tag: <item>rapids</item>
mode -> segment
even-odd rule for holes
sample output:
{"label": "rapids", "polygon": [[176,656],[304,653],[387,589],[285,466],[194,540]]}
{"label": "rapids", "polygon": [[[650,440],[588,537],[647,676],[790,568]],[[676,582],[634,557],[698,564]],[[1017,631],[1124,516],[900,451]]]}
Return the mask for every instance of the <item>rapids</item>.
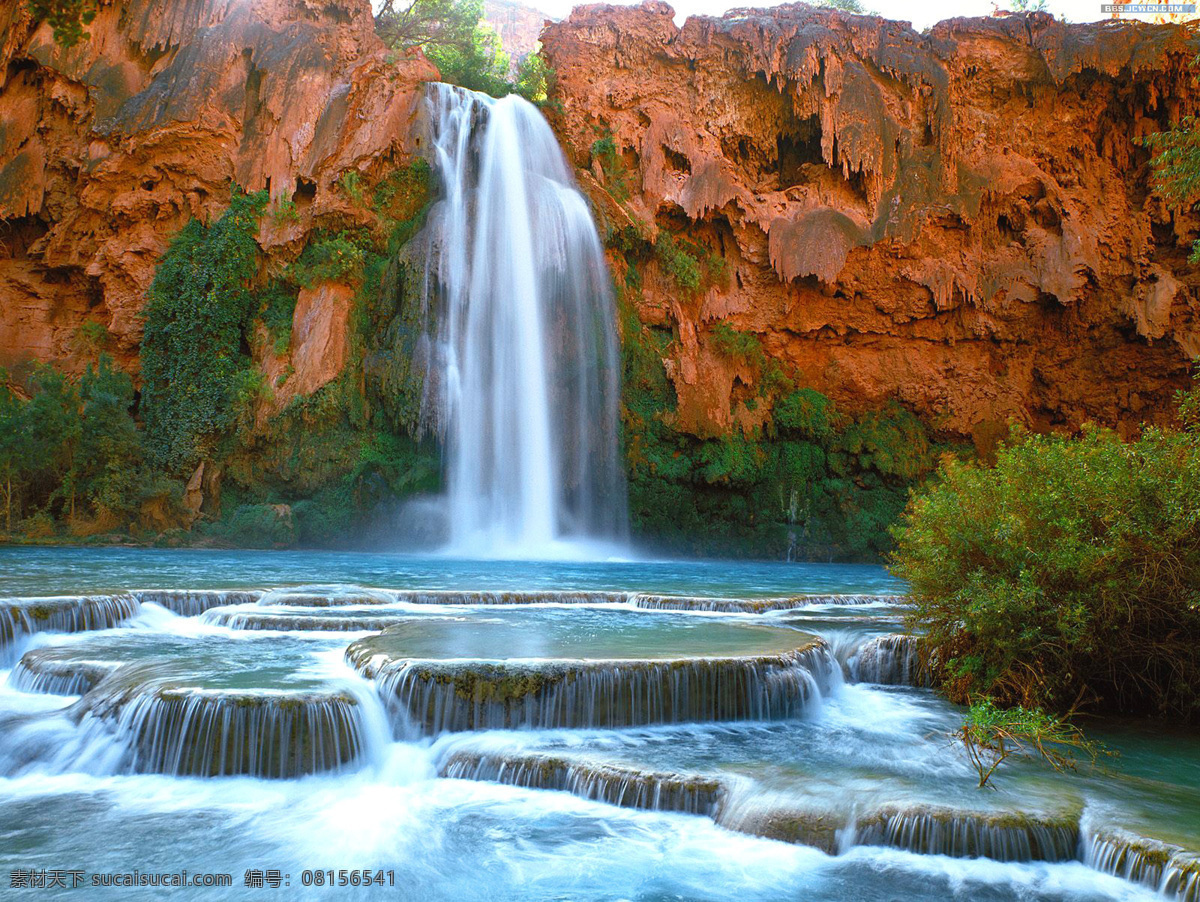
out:
{"label": "rapids", "polygon": [[[9,671],[0,671],[0,854],[5,868],[81,869],[88,873],[174,871],[230,873],[238,896],[246,869],[278,869],[290,879],[289,898],[326,898],[305,872],[366,868],[393,872],[396,887],[357,888],[354,897],[389,899],[773,900],[942,899],[1000,900],[1195,899],[1200,891],[1200,758],[1194,736],[1132,726],[1093,731],[1122,754],[1103,770],[1061,775],[1031,761],[1011,761],[996,774],[996,791],[979,791],[967,761],[946,738],[960,713],[922,684],[921,664],[904,632],[902,588],[876,568],[692,562],[490,565],[396,555],[1,549],[5,610],[119,598],[119,617],[64,616],[6,638]],[[219,898],[220,891],[192,886],[172,891],[181,898]],[[116,888],[89,890],[89,898],[118,898]]]}

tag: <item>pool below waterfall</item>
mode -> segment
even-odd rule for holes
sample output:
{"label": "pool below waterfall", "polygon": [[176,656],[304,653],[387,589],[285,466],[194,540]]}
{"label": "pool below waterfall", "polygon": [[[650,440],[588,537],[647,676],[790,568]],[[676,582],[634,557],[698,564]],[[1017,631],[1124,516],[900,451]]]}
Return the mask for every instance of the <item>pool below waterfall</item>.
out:
{"label": "pool below waterfall", "polygon": [[[437,900],[1009,900],[1200,899],[1200,737],[1158,726],[1105,724],[1090,731],[1118,754],[1098,769],[1061,774],[1026,759],[1006,764],[984,791],[964,754],[948,738],[962,713],[928,688],[904,625],[904,586],[869,566],[626,561],[591,563],[484,562],[381,554],[4,548],[0,561],[0,884],[80,873],[89,898],[129,897],[111,875],[179,877],[176,899],[239,898],[286,890],[287,897]],[[50,886],[27,895],[50,899],[80,892]],[[226,874],[230,890],[191,884]]]}

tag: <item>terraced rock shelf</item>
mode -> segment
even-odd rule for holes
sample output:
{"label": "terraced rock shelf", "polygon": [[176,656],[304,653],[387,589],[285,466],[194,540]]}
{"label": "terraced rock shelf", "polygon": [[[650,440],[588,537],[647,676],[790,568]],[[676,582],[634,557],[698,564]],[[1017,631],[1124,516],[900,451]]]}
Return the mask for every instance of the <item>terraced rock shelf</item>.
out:
{"label": "terraced rock shelf", "polygon": [[[1057,774],[1031,761],[1015,761],[982,793],[968,764],[947,738],[960,714],[928,688],[928,666],[920,638],[903,633],[903,593],[863,591],[845,576],[838,591],[790,591],[761,577],[741,591],[713,569],[721,594],[698,595],[685,579],[657,590],[585,573],[566,589],[337,584],[233,585],[239,573],[226,574],[226,585],[116,591],[111,585],[65,585],[3,602],[11,667],[0,687],[0,826],[27,848],[63,843],[52,825],[75,818],[80,855],[117,864],[95,836],[133,837],[137,849],[157,848],[163,836],[203,836],[204,862],[251,867],[260,854],[301,870],[323,854],[348,863],[365,849],[436,899],[443,885],[418,863],[433,860],[403,837],[430,836],[440,860],[469,874],[517,848],[561,897],[605,899],[620,875],[669,867],[674,896],[700,899],[694,879],[738,887],[745,898],[786,899],[802,884],[818,899],[841,900],[881,893],[910,902],[926,898],[1025,898],[1031,873],[1041,882],[1032,899],[1133,899],[1136,894],[1196,902],[1200,888],[1200,763],[1191,737],[1133,731],[1100,737],[1125,753],[1109,771]],[[582,890],[554,869],[565,841],[605,879]],[[694,853],[666,852],[653,867],[645,856],[668,836]],[[759,876],[750,884],[727,855],[734,844]],[[518,896],[529,877],[510,872],[498,895]],[[2,863],[17,866],[22,852],[0,852]],[[600,835],[611,854],[588,844]]]}

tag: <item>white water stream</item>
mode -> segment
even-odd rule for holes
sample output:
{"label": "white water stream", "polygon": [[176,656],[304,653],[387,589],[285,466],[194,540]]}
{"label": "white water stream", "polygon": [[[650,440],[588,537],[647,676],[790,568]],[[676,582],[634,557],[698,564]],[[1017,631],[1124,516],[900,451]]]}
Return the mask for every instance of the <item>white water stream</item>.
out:
{"label": "white water stream", "polygon": [[428,93],[430,125],[442,198],[431,213],[426,304],[433,355],[427,402],[447,447],[447,514],[452,552],[471,556],[533,558],[574,556],[589,543],[621,543],[626,533],[625,489],[618,447],[618,350],[609,277],[595,225],[551,129],[535,106],[515,96],[498,99],[437,83]]}

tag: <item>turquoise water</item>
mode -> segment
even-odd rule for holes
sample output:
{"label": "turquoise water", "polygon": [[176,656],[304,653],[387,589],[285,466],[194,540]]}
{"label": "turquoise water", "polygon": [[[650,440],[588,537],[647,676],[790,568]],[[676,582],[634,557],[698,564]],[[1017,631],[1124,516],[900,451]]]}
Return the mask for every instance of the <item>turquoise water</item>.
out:
{"label": "turquoise water", "polygon": [[883,594],[904,592],[903,584],[876,566],[769,563],[629,561],[593,563],[461,560],[378,553],[299,551],[228,551],[169,549],[0,547],[0,595],[36,595],[120,591],[136,588],[239,588],[341,583],[390,588],[505,591],[522,590],[607,590],[690,595],[756,597],[810,593]]}
{"label": "turquoise water", "polygon": [[[1084,840],[1098,829],[1120,829],[1187,848],[1200,848],[1200,745],[1193,734],[1114,724],[1095,733],[1122,753],[1103,770],[1060,775],[1034,762],[1012,762],[996,774],[994,791],[978,790],[970,765],[947,737],[962,713],[929,690],[825,680],[799,713],[774,720],[666,723],[616,728],[482,730],[404,739],[383,690],[349,666],[345,649],[390,624],[389,655],[442,661],[430,687],[446,694],[456,660],[477,670],[526,660],[581,661],[616,668],[597,684],[615,695],[647,684],[621,661],[755,655],[820,639],[843,661],[864,641],[903,629],[904,608],[893,604],[815,605],[760,614],[643,610],[628,604],[432,604],[372,603],[364,587],[514,591],[611,591],[735,597],[895,593],[903,588],[879,568],[718,562],[484,563],[390,555],[22,548],[0,550],[0,596],[32,596],[147,588],[298,587],[307,604],[271,596],[182,618],[148,602],[122,626],[83,633],[18,636],[15,650],[70,666],[73,661],[129,665],[122,687],[173,685],[227,699],[236,722],[241,689],[271,694],[280,716],[237,720],[267,730],[307,698],[306,716],[316,725],[333,723],[320,698],[349,699],[334,714],[352,719],[356,753],[341,769],[297,778],[184,777],[132,772],[125,762],[125,743],[179,740],[156,734],[153,708],[138,720],[94,717],[86,701],[20,690],[0,672],[0,871],[21,868],[81,869],[87,873],[173,871],[229,873],[232,890],[191,887],[169,891],[180,899],[245,898],[467,900],[696,900],[1044,900],[1048,902],[1155,899],[1155,887],[1097,871],[1080,860],[1045,862],[960,858],[857,843],[854,825],[885,809],[1064,819]],[[720,781],[724,812],[708,816],[629,808],[549,788],[440,776],[453,755],[470,752],[510,758],[550,755],[598,769],[610,783],[626,774],[674,774]],[[816,814],[839,826],[837,853],[760,837],[737,816],[762,810]],[[708,691],[707,679],[748,680],[738,691],[790,692],[789,673],[752,670],[723,677],[683,669],[677,692]],[[311,884],[313,870],[382,869],[394,886],[335,891]],[[288,887],[250,891],[242,885],[246,869],[279,869]],[[128,889],[89,889],[85,898],[130,898]],[[306,628],[313,620],[345,620],[343,632]],[[57,898],[71,893],[30,889],[11,898]],[[173,722],[186,743],[206,741]],[[257,620],[257,629],[236,629],[240,616]]]}

